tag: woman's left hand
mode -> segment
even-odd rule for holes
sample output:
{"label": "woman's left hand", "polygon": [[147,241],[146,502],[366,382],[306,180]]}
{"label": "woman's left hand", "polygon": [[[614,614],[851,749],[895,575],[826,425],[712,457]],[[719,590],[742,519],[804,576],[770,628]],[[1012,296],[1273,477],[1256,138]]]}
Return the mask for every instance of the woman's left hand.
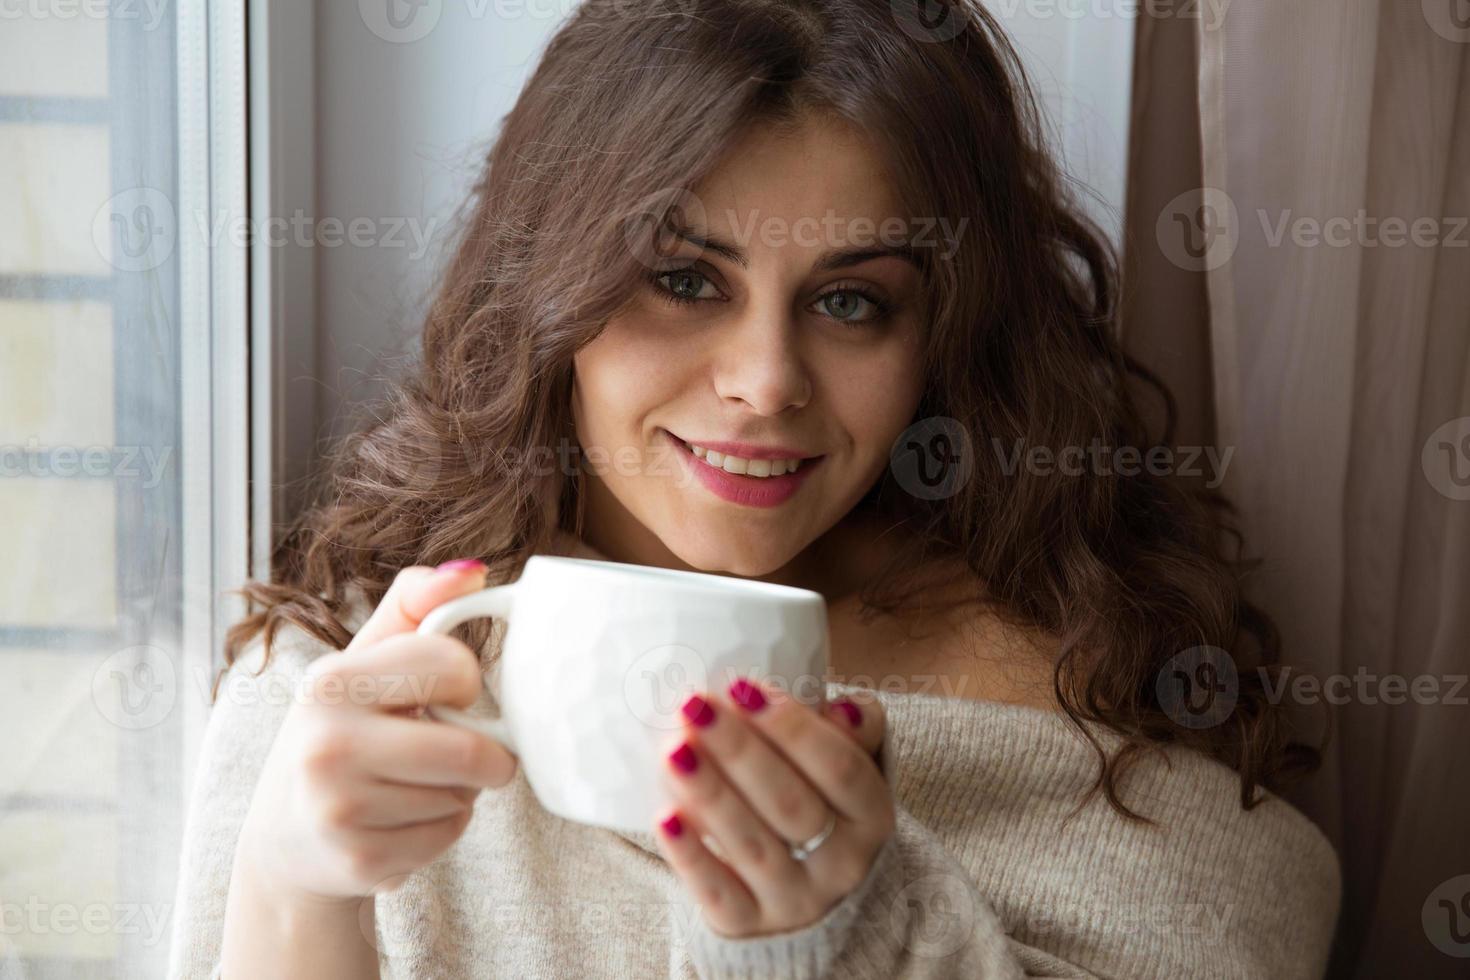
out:
{"label": "woman's left hand", "polygon": [[[711,930],[730,939],[790,931],[815,923],[864,880],[878,852],[895,829],[895,810],[891,793],[874,757],[884,737],[885,717],[875,696],[859,702],[846,698],[827,704],[821,712],[781,691],[741,678],[718,696],[695,694],[683,705],[684,727],[664,759],[664,777],[676,802],[654,833],[666,858],[701,908]],[[790,849],[819,835],[835,817],[831,833],[802,861]],[[712,838],[718,857],[700,838]]]}

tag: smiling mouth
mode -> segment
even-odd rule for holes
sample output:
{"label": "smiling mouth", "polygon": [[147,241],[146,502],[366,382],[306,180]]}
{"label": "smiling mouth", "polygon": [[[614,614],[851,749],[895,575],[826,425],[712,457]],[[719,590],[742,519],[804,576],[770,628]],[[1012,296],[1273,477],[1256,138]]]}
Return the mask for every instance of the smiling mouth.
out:
{"label": "smiling mouth", "polygon": [[[796,495],[811,475],[825,460],[826,456],[792,457],[788,460],[751,460],[717,454],[718,466],[711,463],[711,451],[705,450],[702,456],[697,454],[701,447],[690,444],[667,430],[660,430],[684,459],[690,473],[705,490],[724,501],[744,507],[768,509],[778,508]],[[765,476],[738,472],[742,462],[748,469],[754,464],[757,474],[767,471]],[[774,472],[784,462],[795,462],[795,468]]]}
{"label": "smiling mouth", "polygon": [[771,479],[795,473],[804,466],[811,466],[820,460],[822,456],[749,457],[705,447],[685,440],[671,432],[663,430],[681,447],[705,466],[732,476],[761,480]]}

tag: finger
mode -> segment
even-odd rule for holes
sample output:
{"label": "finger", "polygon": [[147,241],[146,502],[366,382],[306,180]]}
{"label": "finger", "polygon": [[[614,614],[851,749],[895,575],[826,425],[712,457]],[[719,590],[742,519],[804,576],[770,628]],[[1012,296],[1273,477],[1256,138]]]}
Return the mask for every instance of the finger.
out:
{"label": "finger", "polygon": [[740,935],[746,933],[759,918],[759,908],[754,897],[737,876],[700,841],[700,829],[685,819],[683,814],[676,811],[661,819],[654,835],[667,862],[684,884],[690,895],[701,908],[706,920],[715,932],[726,935]]}
{"label": "finger", "polygon": [[436,569],[425,566],[411,566],[400,571],[377,607],[346,649],[351,652],[398,634],[415,632],[430,611],[447,601],[484,589],[487,568],[481,562],[470,560],[460,560],[442,565]]}
{"label": "finger", "polygon": [[723,695],[728,704],[796,768],[840,815],[859,825],[871,828],[878,837],[885,836],[892,809],[890,793],[874,758],[835,722],[779,691],[746,678],[738,678]]}
{"label": "finger", "polygon": [[886,711],[875,693],[868,691],[856,691],[825,704],[824,713],[838,724],[838,728],[852,736],[869,755],[875,755],[881,746],[886,730]]}
{"label": "finger", "polygon": [[435,821],[460,813],[472,805],[473,799],[465,790],[455,787],[427,787],[372,780],[357,785],[351,797],[334,803],[324,815],[328,826],[340,831],[377,828],[384,829]]}
{"label": "finger", "polygon": [[325,705],[345,703],[407,714],[409,709],[428,704],[441,704],[467,708],[478,699],[483,683],[479,662],[467,645],[452,637],[410,633],[393,635],[370,647],[323,655],[309,666],[313,702]]}
{"label": "finger", "polygon": [[482,733],[442,723],[384,715],[356,728],[354,732],[354,758],[361,760],[361,773],[384,781],[426,786],[457,786],[497,788],[506,784],[515,774],[516,760],[505,747]]}
{"label": "finger", "polygon": [[415,870],[431,862],[450,847],[462,834],[473,815],[471,808],[436,821],[389,829],[361,829],[353,834],[352,845],[360,865],[370,870],[371,877],[378,879]]}
{"label": "finger", "polygon": [[791,901],[809,892],[808,870],[791,856],[788,844],[779,838],[751,807],[709,756],[683,741],[666,758],[665,778],[681,812],[718,843],[721,858],[769,913],[784,920],[800,910],[791,908]]}
{"label": "finger", "polygon": [[789,841],[807,841],[824,828],[832,808],[808,780],[743,717],[738,709],[723,701],[708,701],[696,693],[686,701],[681,710],[686,722],[685,736],[710,757],[755,813],[782,839]]}

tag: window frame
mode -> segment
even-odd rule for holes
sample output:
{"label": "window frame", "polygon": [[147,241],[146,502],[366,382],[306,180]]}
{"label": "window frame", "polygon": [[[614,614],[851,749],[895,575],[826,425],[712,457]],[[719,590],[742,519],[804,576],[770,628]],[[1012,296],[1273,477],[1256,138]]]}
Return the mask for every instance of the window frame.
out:
{"label": "window frame", "polygon": [[[250,294],[250,575],[263,581],[270,576],[270,557],[283,526],[304,504],[306,486],[315,458],[318,420],[315,261],[314,248],[291,235],[262,235],[252,243],[249,259]],[[259,228],[270,216],[288,222],[297,214],[315,215],[315,5],[297,0],[248,0],[248,142],[249,206]]]}

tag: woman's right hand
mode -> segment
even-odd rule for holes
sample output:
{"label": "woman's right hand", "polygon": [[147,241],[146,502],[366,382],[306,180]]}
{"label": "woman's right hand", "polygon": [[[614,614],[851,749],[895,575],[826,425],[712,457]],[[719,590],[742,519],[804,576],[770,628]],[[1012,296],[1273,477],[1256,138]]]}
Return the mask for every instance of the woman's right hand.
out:
{"label": "woman's right hand", "polygon": [[467,826],[480,789],[505,785],[514,775],[516,760],[501,744],[482,734],[418,718],[426,704],[470,707],[482,685],[478,659],[465,644],[449,636],[416,634],[421,619],[441,603],[485,588],[485,568],[477,563],[454,563],[438,570],[416,565],[400,572],[372,616],[345,650],[320,657],[308,671],[307,695],[292,704],[265,763],[237,848],[237,862],[248,862],[250,876],[273,895],[330,901],[359,898],[394,888],[406,874],[431,862],[454,843]]}

